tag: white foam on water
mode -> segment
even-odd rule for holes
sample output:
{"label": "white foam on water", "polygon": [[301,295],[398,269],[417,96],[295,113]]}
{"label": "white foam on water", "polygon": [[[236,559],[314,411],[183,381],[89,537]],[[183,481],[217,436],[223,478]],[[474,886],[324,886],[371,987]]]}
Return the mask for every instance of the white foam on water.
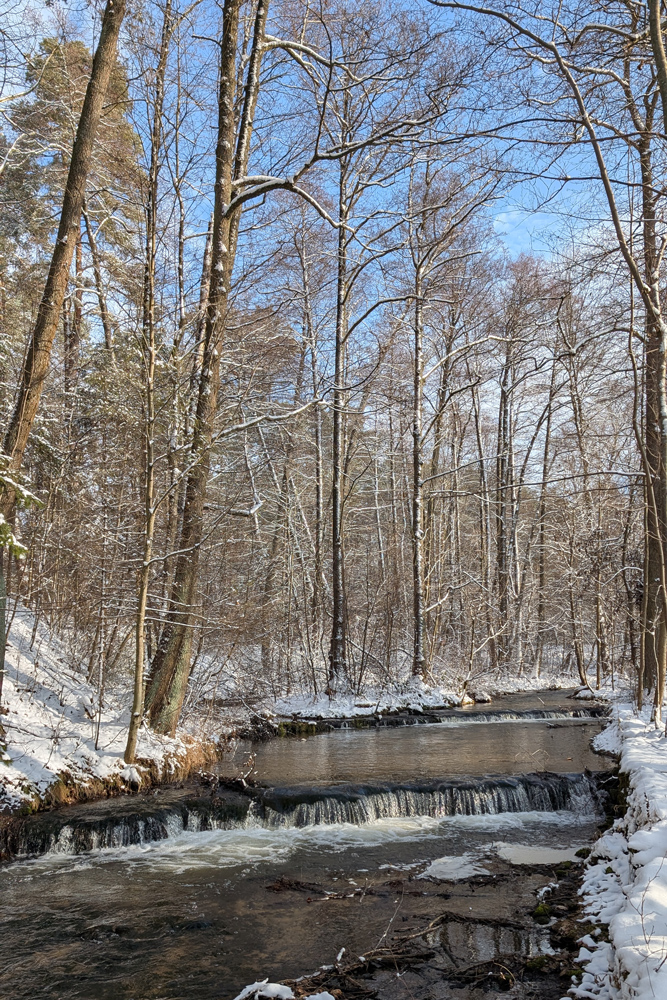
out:
{"label": "white foam on water", "polygon": [[159,871],[176,873],[194,869],[239,868],[249,870],[266,863],[281,863],[300,850],[336,855],[364,848],[387,848],[390,861],[392,845],[398,850],[401,844],[427,842],[450,837],[465,832],[488,833],[490,839],[503,831],[519,831],[534,827],[573,828],[593,818],[562,811],[550,813],[532,811],[528,812],[434,818],[425,816],[391,817],[360,825],[344,823],[303,827],[254,827],[196,832],[174,828],[174,835],[162,840],[124,847],[103,848],[80,855],[49,854],[32,860],[16,862],[4,870],[18,873],[20,869],[28,877],[42,871],[69,872],[102,864],[120,863],[131,866],[140,865]]}
{"label": "white foam on water", "polygon": [[532,811],[509,813],[446,817],[438,822],[444,825],[451,824],[464,829],[489,831],[520,828],[527,824],[538,824],[556,827],[563,826],[577,826],[590,823],[595,819],[596,815],[594,811],[575,813],[568,810],[561,810],[552,812]]}
{"label": "white foam on water", "polygon": [[[545,710],[543,714],[529,715],[519,712],[509,712],[503,716],[495,713],[470,712],[468,716],[445,716],[436,722],[418,723],[420,728],[428,726],[453,727],[467,726],[472,724],[497,725],[523,723],[527,724],[536,723],[544,725],[553,722],[579,724],[593,724],[606,721],[604,717],[589,715],[574,716],[573,711]],[[401,727],[386,727],[400,729]]]}

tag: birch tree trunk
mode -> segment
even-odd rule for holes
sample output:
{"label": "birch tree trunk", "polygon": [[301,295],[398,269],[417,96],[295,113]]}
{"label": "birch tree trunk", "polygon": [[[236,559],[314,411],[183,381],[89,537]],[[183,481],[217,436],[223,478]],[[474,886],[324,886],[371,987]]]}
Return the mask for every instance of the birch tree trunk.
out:
{"label": "birch tree trunk", "polygon": [[497,647],[500,665],[505,665],[509,658],[511,642],[509,636],[509,593],[510,583],[508,523],[509,515],[509,499],[508,494],[512,487],[511,476],[511,439],[512,433],[511,396],[511,373],[512,369],[511,348],[511,339],[508,340],[500,383],[497,440],[495,517],[496,537],[496,580],[498,600],[497,608],[498,616],[498,640]]}
{"label": "birch tree trunk", "polygon": [[422,420],[424,368],[423,347],[423,304],[421,271],[418,266],[415,278],[414,347],[413,370],[413,396],[412,497],[413,584],[413,655],[412,674],[416,677],[424,677],[425,669],[424,636],[425,632],[424,619],[423,540],[424,535],[423,516],[423,441]]}
{"label": "birch tree trunk", "polygon": [[538,678],[541,674],[544,643],[544,637],[546,613],[546,528],[547,506],[547,479],[549,468],[551,444],[551,433],[553,405],[555,394],[555,383],[556,361],[554,356],[551,375],[542,462],[542,472],[539,503],[538,552],[539,565],[538,574],[538,595],[535,673]]}
{"label": "birch tree trunk", "polygon": [[333,614],[329,656],[329,674],[328,693],[333,694],[346,676],[346,624],[343,553],[343,472],[345,387],[345,362],[347,331],[347,200],[345,163],[341,163],[341,171],[339,181],[339,214],[335,356],[333,400],[332,481],[332,580]]}

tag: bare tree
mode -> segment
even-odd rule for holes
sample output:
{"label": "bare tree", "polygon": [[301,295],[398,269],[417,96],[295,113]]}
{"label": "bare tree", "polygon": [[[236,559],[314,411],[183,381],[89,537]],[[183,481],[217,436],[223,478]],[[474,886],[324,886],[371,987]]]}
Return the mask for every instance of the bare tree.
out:
{"label": "bare tree", "polygon": [[[85,188],[98,126],[101,118],[107,87],[115,61],[118,37],[125,10],[125,0],[108,0],[72,153],[58,231],[48,276],[22,372],[18,396],[4,438],[3,449],[10,459],[10,468],[16,470],[20,467],[49,366],[51,351],[65,296],[73,256],[80,237],[80,222],[85,200]],[[2,499],[2,510],[7,517],[14,503],[14,492],[5,488]]]}

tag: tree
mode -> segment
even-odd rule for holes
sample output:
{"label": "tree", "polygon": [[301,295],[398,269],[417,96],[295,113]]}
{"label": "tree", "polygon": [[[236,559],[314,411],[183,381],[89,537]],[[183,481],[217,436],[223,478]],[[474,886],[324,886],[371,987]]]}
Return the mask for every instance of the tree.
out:
{"label": "tree", "polygon": [[[36,414],[66,291],[72,259],[79,236],[81,215],[84,207],[85,187],[108,84],[115,61],[116,46],[125,9],[125,0],[107,0],[102,26],[73,147],[56,241],[48,276],[23,368],[18,396],[4,439],[4,451],[9,457],[11,471],[20,467],[32,424]],[[9,516],[15,501],[14,490],[4,487],[0,504],[5,517]]]}
{"label": "tree", "polygon": [[238,133],[235,120],[239,0],[225,0],[220,48],[220,81],[218,103],[218,132],[210,278],[196,412],[179,545],[180,554],[175,569],[168,622],[152,665],[150,684],[147,691],[147,705],[153,727],[162,732],[174,732],[183,702],[191,667],[191,618],[197,580],[198,557],[203,533],[203,516],[220,376],[220,358],[229,291],[238,235],[238,212],[229,214],[235,181],[245,175],[250,153],[250,142],[259,88],[259,75],[268,0],[259,0]]}
{"label": "tree", "polygon": [[[484,6],[445,0],[431,0],[436,6],[466,12],[494,22],[500,34],[493,44],[500,43],[511,59],[519,58],[529,101],[537,107],[546,91],[556,111],[551,121],[549,144],[557,149],[557,161],[571,152],[576,178],[582,162],[596,173],[606,209],[611,237],[644,313],[646,336],[645,369],[645,433],[637,440],[644,471],[646,520],[642,652],[638,699],[646,681],[654,684],[654,715],[660,722],[667,660],[667,387],[667,328],[660,294],[662,258],[658,223],[663,196],[653,149],[663,141],[657,134],[655,116],[662,117],[663,131],[667,128],[667,70],[659,0],[630,8],[619,2],[607,6],[602,17],[579,4],[566,11],[559,7],[535,9],[531,4]],[[628,157],[638,179],[629,186],[617,176],[619,157]],[[568,184],[573,178],[564,168],[556,180]],[[577,144],[584,140],[586,147],[582,157],[573,154]],[[634,227],[639,222],[639,250],[636,246]],[[561,134],[553,134],[556,120]]]}

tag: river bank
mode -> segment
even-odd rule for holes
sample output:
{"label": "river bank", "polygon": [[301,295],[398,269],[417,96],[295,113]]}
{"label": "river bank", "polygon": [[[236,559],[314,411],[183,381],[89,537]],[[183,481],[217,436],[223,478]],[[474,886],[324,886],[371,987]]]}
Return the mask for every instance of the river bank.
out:
{"label": "river bank", "polygon": [[[483,1000],[498,994],[510,995],[515,1000],[560,1000],[582,973],[576,963],[581,935],[599,932],[584,912],[579,892],[583,869],[582,857],[566,857],[563,851],[561,860],[546,864],[511,864],[501,859],[486,861],[486,872],[457,881],[441,881],[432,877],[429,893],[422,893],[423,880],[395,878],[386,886],[396,910],[379,945],[361,956],[342,954],[335,963],[311,976],[285,982],[297,999],[319,989],[349,1000],[380,997],[384,1000]],[[285,886],[283,891],[308,892],[315,903],[323,899],[316,886]]]}
{"label": "river bank", "polygon": [[443,709],[437,714],[364,717],[364,725],[331,726],[325,731],[298,738],[288,735],[256,743],[244,738],[216,748],[204,767],[194,757],[189,760],[193,773],[167,775],[145,768],[150,778],[130,790],[121,782],[74,784],[75,804],[51,799],[52,786],[48,787],[39,808],[20,808],[0,816],[0,859],[124,847],[167,839],[178,832],[218,829],[265,821],[270,826],[328,823],[368,823],[391,815],[429,816],[567,809],[572,794],[595,795],[590,779],[567,772],[597,771],[604,766],[590,749],[590,735],[603,725],[606,706],[597,704],[571,705],[560,692],[543,692],[537,700],[533,695],[510,696],[488,705],[472,705],[460,710]]}
{"label": "river bank", "polygon": [[[524,963],[534,982],[548,974],[558,983],[571,958],[549,938],[551,923],[570,912],[545,912],[538,894],[581,861],[578,851],[593,844],[603,816],[613,762],[590,751],[590,738],[604,728],[603,718],[571,716],[573,703],[563,694],[515,696],[515,704],[468,706],[465,718],[446,712],[438,723],[341,730],[236,747],[247,760],[245,785],[219,768],[195,782],[23,816],[11,850],[17,860],[0,868],[3,896],[0,924],[0,995],[19,1000],[41,995],[66,1000],[84,995],[99,1000],[232,1000],[250,982],[291,980],[321,966],[366,959],[407,937],[431,935],[457,958],[456,976],[466,976],[459,950],[466,949],[466,968],[490,962],[510,967],[518,983]],[[389,976],[386,952],[370,972]],[[458,1000],[479,987],[459,983]]]}
{"label": "river bank", "polygon": [[581,985],[572,992],[575,997],[614,1000],[651,1000],[667,996],[667,745],[663,731],[657,731],[650,721],[650,707],[640,714],[628,704],[615,707],[611,725],[597,739],[597,745],[620,754],[620,774],[627,804],[625,812],[596,842],[584,873],[582,892],[587,917],[602,933],[583,941],[578,960],[584,971]]}
{"label": "river bank", "polygon": [[[483,691],[456,693],[416,686],[370,698],[342,698],[317,702],[296,698],[256,708],[230,703],[217,741],[203,741],[187,730],[171,741],[142,730],[138,766],[127,769],[122,760],[126,721],[112,695],[98,705],[57,642],[27,617],[14,623],[5,684],[8,711],[2,715],[0,854],[6,859],[42,856],[66,884],[62,859],[74,858],[73,885],[85,884],[86,865],[124,879],[124,872],[149,861],[160,871],[167,858],[191,854],[197,865],[270,867],[282,911],[296,922],[317,897],[343,907],[365,901],[364,924],[380,941],[387,927],[396,936],[392,961],[399,955],[415,996],[425,967],[434,961],[442,981],[464,983],[472,998],[483,970],[501,988],[546,992],[562,985],[563,970],[582,969],[569,989],[575,997],[634,1000],[667,994],[667,878],[663,871],[667,845],[667,761],[664,738],[628,706],[615,706],[613,723],[595,740],[598,749],[618,753],[627,811],[595,840],[595,809],[586,804],[595,790],[583,773],[598,766],[588,747],[591,729],[602,725],[609,706],[589,699],[592,693],[542,688],[531,696]],[[581,907],[570,928],[590,926],[560,950],[557,939],[536,956],[530,933],[538,892],[569,893],[565,914],[550,913],[550,926],[572,916],[572,879],[582,879]],[[567,878],[553,867],[516,868],[497,851],[507,830],[521,831],[519,838],[569,850],[580,837],[593,848],[588,862],[573,859]],[[358,943],[364,962],[349,949],[356,917],[349,912],[338,927],[347,952],[327,973],[363,981],[364,988],[389,997],[386,944]],[[445,833],[446,857],[483,865],[487,874],[472,874],[452,892],[450,880],[424,876]],[[492,925],[505,943],[489,958],[443,973],[457,933],[482,954]],[[506,929],[487,919],[509,885],[525,881]],[[271,961],[283,971],[313,968],[318,950],[327,951],[326,936],[300,964],[277,953]],[[428,900],[414,910],[409,935],[392,914],[398,898]],[[474,896],[491,908],[485,914],[471,898],[460,914],[438,909],[444,893],[448,899]],[[326,856],[350,855],[342,872],[328,864],[331,883],[321,879],[322,845]],[[238,896],[238,920],[247,921],[267,887],[253,882],[251,911]],[[355,881],[356,870],[363,872],[363,887],[341,894],[336,880]],[[293,988],[297,995],[326,983],[325,977]],[[517,952],[506,948],[510,929],[523,944]],[[83,934],[105,922],[82,917]],[[42,876],[26,861],[28,882]],[[301,857],[298,868],[274,860]],[[390,880],[383,875],[385,866],[399,865]],[[239,869],[238,893],[248,879]],[[167,925],[186,927],[174,914]]]}
{"label": "river bank", "polygon": [[[562,699],[558,689],[572,683],[568,677],[504,679],[488,690],[426,685],[409,681],[402,688],[367,693],[363,696],[341,695],[332,699],[310,699],[300,696],[250,704],[231,697],[227,703],[207,703],[192,710],[175,738],[160,736],[142,726],[135,766],[127,767],[123,760],[127,729],[127,698],[115,692],[111,677],[103,699],[96,698],[93,685],[85,680],[86,666],[73,661],[66,647],[27,611],[19,607],[14,618],[7,650],[0,732],[0,827],[13,817],[158,787],[165,787],[193,779],[198,773],[216,768],[221,759],[227,759],[239,740],[246,749],[255,742],[282,736],[306,736],[338,729],[366,729],[468,721],[489,702],[493,690],[496,720],[501,709],[508,720],[516,716],[511,693],[524,689],[540,692],[531,717],[540,719],[544,701],[549,718]],[[591,692],[583,691],[587,699],[570,699],[560,718],[605,714],[604,705],[591,702]]]}
{"label": "river bank", "polygon": [[[641,714],[628,705],[616,705],[609,726],[593,742],[599,750],[618,755],[620,784],[611,795],[605,828],[588,850],[578,852],[588,859],[553,868],[514,869],[511,874],[517,893],[516,907],[508,924],[488,919],[494,909],[478,891],[489,885],[489,876],[475,876],[461,883],[457,898],[472,904],[452,914],[449,901],[446,912],[408,933],[392,928],[392,935],[370,954],[345,958],[311,976],[286,982],[297,998],[316,988],[336,991],[347,1000],[376,996],[389,1000],[460,997],[463,989],[466,1000],[488,997],[488,990],[509,991],[513,997],[552,1000],[567,995],[584,1000],[654,1000],[667,995],[667,754],[665,736],[650,721],[650,708]],[[480,954],[480,926],[485,927],[481,938],[496,941],[496,950],[482,961],[466,962],[466,954],[451,952],[449,932],[453,920],[459,929],[457,942],[475,943],[476,955]],[[535,956],[525,949],[532,894],[534,916],[549,924],[549,946]],[[520,937],[501,948],[502,926],[515,928]],[[524,940],[524,952],[516,948],[516,940]],[[493,879],[495,892],[502,886]]]}

